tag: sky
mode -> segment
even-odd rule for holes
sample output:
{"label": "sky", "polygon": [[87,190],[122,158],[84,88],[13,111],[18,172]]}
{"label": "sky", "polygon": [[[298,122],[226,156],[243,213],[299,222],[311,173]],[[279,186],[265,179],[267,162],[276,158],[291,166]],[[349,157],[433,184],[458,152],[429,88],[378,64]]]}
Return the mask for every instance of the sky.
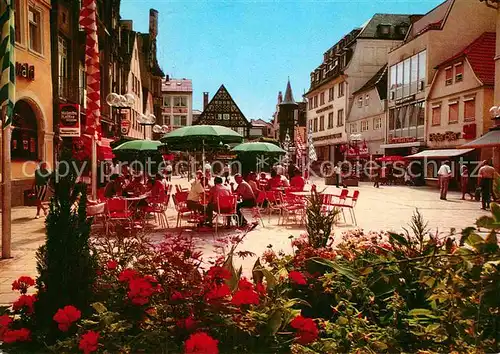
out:
{"label": "sky", "polygon": [[359,27],[376,13],[425,14],[444,0],[333,0],[325,1],[305,0],[273,1],[269,0],[253,1],[231,0],[227,1],[207,0],[122,0],[121,11],[122,19],[133,20],[135,31],[147,32],[149,27],[149,8],[159,10],[159,26],[157,47],[159,63],[164,72],[172,78],[187,78],[193,80],[193,108],[202,110],[202,92],[209,92],[211,98],[223,83],[248,120],[260,118],[270,120],[275,110],[278,91],[284,91],[289,76],[295,100],[301,100],[304,92],[309,88],[310,74],[322,61],[323,53],[354,28]]}

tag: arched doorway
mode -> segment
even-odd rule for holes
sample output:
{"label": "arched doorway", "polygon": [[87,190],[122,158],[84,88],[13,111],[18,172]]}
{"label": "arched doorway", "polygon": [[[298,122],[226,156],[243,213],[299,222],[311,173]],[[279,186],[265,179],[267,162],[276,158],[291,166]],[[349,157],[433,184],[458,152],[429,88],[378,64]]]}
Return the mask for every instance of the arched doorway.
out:
{"label": "arched doorway", "polygon": [[11,156],[13,160],[38,160],[38,130],[37,117],[30,104],[22,99],[15,103],[13,119],[13,127],[11,145]]}

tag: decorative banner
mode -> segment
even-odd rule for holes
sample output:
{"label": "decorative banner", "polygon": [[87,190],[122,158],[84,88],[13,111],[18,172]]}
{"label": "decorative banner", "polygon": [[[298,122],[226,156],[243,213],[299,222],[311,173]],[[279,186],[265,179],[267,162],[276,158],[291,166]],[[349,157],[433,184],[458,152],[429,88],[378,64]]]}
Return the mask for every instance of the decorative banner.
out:
{"label": "decorative banner", "polygon": [[80,15],[80,24],[86,33],[85,65],[87,78],[87,95],[86,122],[85,133],[93,136],[100,141],[101,134],[100,111],[100,79],[100,62],[98,44],[96,10],[96,0],[83,0]]}
{"label": "decorative banner", "polygon": [[1,125],[5,128],[11,124],[14,110],[15,94],[15,81],[16,77],[15,64],[15,26],[14,11],[12,2],[13,0],[7,0],[6,3],[7,4],[6,9],[0,16],[0,29],[1,33],[0,52],[0,112],[2,107],[6,106],[6,116],[0,118]]}
{"label": "decorative banner", "polygon": [[62,137],[78,137],[81,135],[80,118],[80,106],[77,104],[60,104],[60,116],[59,135]]}
{"label": "decorative banner", "polygon": [[120,125],[120,127],[122,135],[126,135],[129,133],[131,125],[131,121],[127,119],[122,119]]}

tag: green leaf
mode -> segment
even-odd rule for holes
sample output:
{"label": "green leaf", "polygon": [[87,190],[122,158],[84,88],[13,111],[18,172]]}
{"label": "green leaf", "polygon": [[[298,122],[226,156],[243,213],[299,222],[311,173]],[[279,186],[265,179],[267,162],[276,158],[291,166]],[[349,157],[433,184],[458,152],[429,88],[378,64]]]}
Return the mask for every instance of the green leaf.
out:
{"label": "green leaf", "polygon": [[347,325],[349,322],[347,318],[342,316],[340,316],[337,320],[337,324],[343,326],[343,325]]}
{"label": "green leaf", "polygon": [[494,203],[494,202],[490,204],[491,211],[495,220],[498,222],[500,222],[500,206],[498,203]]}
{"label": "green leaf", "polygon": [[265,268],[256,269],[256,270],[262,272],[265,278],[267,283],[267,287],[269,290],[273,290],[276,287],[277,281],[273,274],[268,270]]}
{"label": "green leaf", "polygon": [[358,280],[358,276],[354,273],[353,269],[346,267],[341,265],[336,262],[320,258],[313,258],[312,260],[317,263],[322,265],[327,266],[333,269],[338,273],[344,276],[353,281],[357,281]]}
{"label": "green leaf", "polygon": [[484,242],[485,240],[479,235],[475,233],[471,233],[468,237],[465,243],[476,249],[479,245],[484,244]]}
{"label": "green leaf", "polygon": [[371,274],[373,271],[373,267],[367,267],[363,269],[360,272],[361,275],[365,276]]}
{"label": "green leaf", "polygon": [[100,302],[96,302],[91,305],[98,314],[102,314],[108,311],[106,307]]}
{"label": "green leaf", "polygon": [[463,229],[461,233],[460,245],[462,246],[465,242],[471,233],[475,232],[476,230],[476,228],[472,227],[468,227],[464,229]]}
{"label": "green leaf", "polygon": [[260,258],[257,258],[256,262],[255,262],[252,270],[252,274],[253,280],[256,284],[261,283],[263,282],[264,276],[263,272],[260,270],[259,269],[263,268],[260,262]]}
{"label": "green leaf", "polygon": [[427,309],[414,309],[410,311],[409,311],[408,315],[413,316],[424,316],[428,317],[433,316],[431,311]]}
{"label": "green leaf", "polygon": [[440,328],[440,324],[436,323],[432,324],[429,324],[425,329],[426,332],[428,333],[432,333],[436,331]]}
{"label": "green leaf", "polygon": [[408,240],[402,236],[396,233],[389,232],[389,237],[395,242],[401,245],[408,247],[410,246]]}
{"label": "green leaf", "polygon": [[379,352],[388,349],[388,345],[380,341],[374,341],[373,343],[372,341],[372,346]]}
{"label": "green leaf", "polygon": [[269,318],[267,325],[269,331],[273,336],[277,333],[281,326],[283,321],[283,314],[282,310],[277,310],[273,312],[273,313]]}
{"label": "green leaf", "polygon": [[226,284],[228,285],[232,292],[236,290],[238,286],[239,278],[238,274],[236,271],[234,267],[233,259],[233,255],[234,254],[230,253],[227,258],[223,265],[223,268],[227,269],[231,274],[231,278],[226,280]]}
{"label": "green leaf", "polygon": [[494,229],[499,227],[494,218],[484,215],[486,216],[481,216],[481,217],[477,219],[476,224],[479,228],[480,227],[488,229]]}
{"label": "green leaf", "polygon": [[491,244],[496,246],[498,244],[497,235],[496,237],[496,233],[493,229],[488,235],[485,241],[486,244]]}

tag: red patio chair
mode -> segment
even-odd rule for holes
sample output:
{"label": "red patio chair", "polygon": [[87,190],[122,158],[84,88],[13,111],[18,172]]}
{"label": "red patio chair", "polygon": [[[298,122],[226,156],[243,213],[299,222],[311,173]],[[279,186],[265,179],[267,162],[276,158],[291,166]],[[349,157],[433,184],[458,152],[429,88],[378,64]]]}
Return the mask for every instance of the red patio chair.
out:
{"label": "red patio chair", "polygon": [[133,212],[128,209],[127,200],[122,198],[111,198],[106,200],[106,234],[110,233],[109,232],[109,226],[112,225],[116,226],[118,224],[122,223],[126,223],[131,227],[132,221]]}
{"label": "red patio chair", "polygon": [[187,202],[188,192],[177,192],[173,197],[174,205],[178,215],[177,216],[177,220],[176,227],[179,227],[181,225],[182,217],[186,215],[192,216],[192,212],[187,206]]}
{"label": "red patio chair", "polygon": [[234,217],[238,225],[239,223],[237,211],[237,195],[231,195],[229,196],[221,196],[217,198],[217,211],[215,219],[215,231],[217,234],[218,227],[218,223],[219,217],[223,217],[229,218],[230,221]]}
{"label": "red patio chair", "polygon": [[282,215],[281,200],[280,198],[281,192],[277,191],[266,191],[266,199],[268,203],[267,208],[268,210],[269,224],[271,220],[271,213],[276,210],[279,214],[278,223],[279,224]]}
{"label": "red patio chair", "polygon": [[160,226],[163,228],[169,228],[168,220],[166,215],[166,211],[170,196],[165,194],[164,195],[160,195],[153,199],[149,199],[149,205],[144,208],[144,212],[153,214],[155,218],[155,222],[159,222]]}
{"label": "red patio chair", "polygon": [[337,201],[332,202],[330,205],[330,207],[335,208],[339,208],[342,214],[345,223],[346,221],[345,215],[343,209],[346,205],[346,203],[348,195],[348,189],[342,189],[340,196],[339,196]]}
{"label": "red patio chair", "polygon": [[253,219],[257,219],[261,222],[263,227],[265,227],[261,212],[265,209],[264,204],[265,206],[266,198],[266,192],[261,190],[257,196],[256,202],[256,206],[252,208],[243,208],[240,210],[249,210],[252,214]]}
{"label": "red patio chair", "polygon": [[357,226],[357,221],[355,215],[354,209],[357,203],[359,197],[359,193],[361,193],[357,190],[355,190],[352,196],[347,199],[342,207],[343,208],[347,208],[349,211],[351,218],[354,223],[355,226]]}

